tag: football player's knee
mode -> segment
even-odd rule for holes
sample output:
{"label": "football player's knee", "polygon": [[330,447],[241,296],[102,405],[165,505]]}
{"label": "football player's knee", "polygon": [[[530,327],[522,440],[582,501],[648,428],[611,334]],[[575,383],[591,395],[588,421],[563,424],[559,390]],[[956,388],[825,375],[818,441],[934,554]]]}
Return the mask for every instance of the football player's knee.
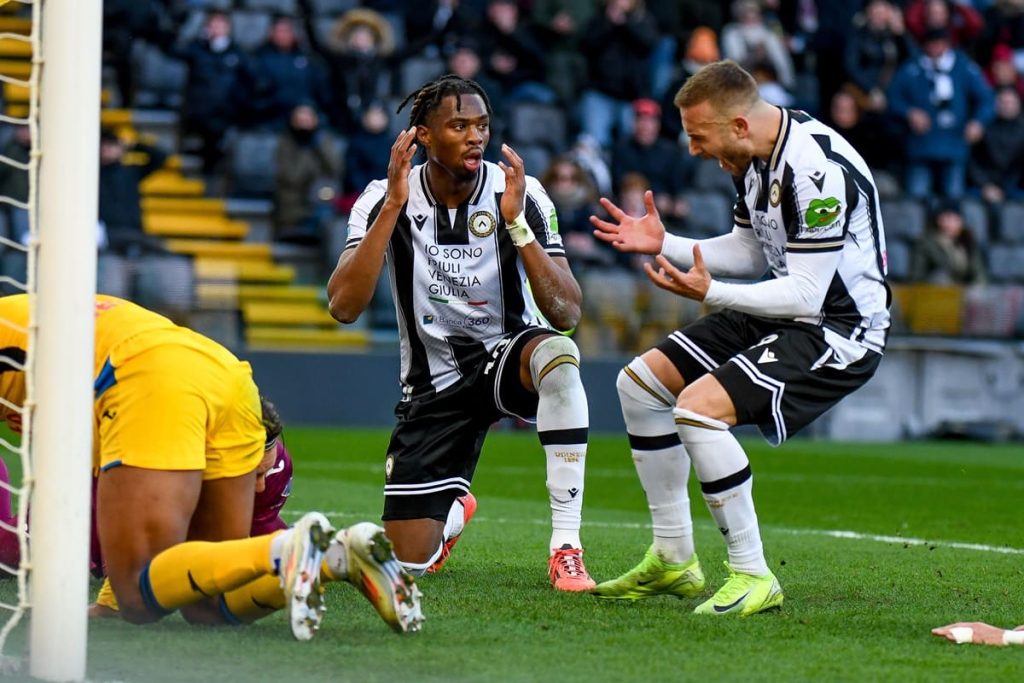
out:
{"label": "football player's knee", "polygon": [[616,387],[623,410],[629,412],[638,409],[664,411],[671,409],[675,399],[654,374],[642,359],[637,357],[624,367],[617,376]]}
{"label": "football player's knee", "polygon": [[145,624],[152,623],[159,620],[166,615],[165,611],[158,612],[153,610],[146,603],[139,592],[137,591],[130,591],[126,594],[124,591],[117,593],[120,613],[122,618],[132,624]]}
{"label": "football player's knee", "polygon": [[723,421],[684,407],[681,402],[672,411],[681,437],[685,443],[692,443],[701,442],[715,438],[721,433],[729,430],[729,424]]}
{"label": "football player's knee", "polygon": [[530,363],[531,374],[534,386],[537,391],[558,392],[577,388],[581,381],[579,374],[580,353],[576,345],[570,338],[563,336],[552,336],[541,341],[531,354]]}

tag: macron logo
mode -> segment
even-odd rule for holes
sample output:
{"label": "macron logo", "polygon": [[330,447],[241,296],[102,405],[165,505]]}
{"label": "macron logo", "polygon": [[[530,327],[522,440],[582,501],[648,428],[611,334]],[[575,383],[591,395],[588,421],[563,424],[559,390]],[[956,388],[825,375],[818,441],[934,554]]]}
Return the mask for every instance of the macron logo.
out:
{"label": "macron logo", "polygon": [[769,348],[765,348],[757,362],[759,364],[763,364],[777,362],[777,358],[773,352]]}
{"label": "macron logo", "polygon": [[427,216],[423,215],[416,215],[412,217],[414,221],[418,230],[422,230],[427,219]]}

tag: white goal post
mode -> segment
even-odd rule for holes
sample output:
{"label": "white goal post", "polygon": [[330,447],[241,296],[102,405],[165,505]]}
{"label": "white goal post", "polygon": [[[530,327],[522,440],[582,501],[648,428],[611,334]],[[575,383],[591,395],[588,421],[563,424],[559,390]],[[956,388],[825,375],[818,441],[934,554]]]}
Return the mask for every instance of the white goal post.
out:
{"label": "white goal post", "polygon": [[23,431],[20,533],[24,534],[25,492],[29,493],[31,524],[29,544],[22,543],[21,580],[27,575],[28,601],[22,597],[19,610],[29,607],[29,673],[36,678],[54,681],[84,681],[86,666],[91,453],[93,426],[94,313],[102,21],[102,0],[15,0],[32,6],[32,36],[1,35],[10,40],[31,40],[33,57],[27,120],[3,116],[6,123],[27,123],[32,133],[28,210],[30,230],[26,252],[27,278],[23,285],[30,297],[29,342],[25,364],[27,400],[22,416]]}

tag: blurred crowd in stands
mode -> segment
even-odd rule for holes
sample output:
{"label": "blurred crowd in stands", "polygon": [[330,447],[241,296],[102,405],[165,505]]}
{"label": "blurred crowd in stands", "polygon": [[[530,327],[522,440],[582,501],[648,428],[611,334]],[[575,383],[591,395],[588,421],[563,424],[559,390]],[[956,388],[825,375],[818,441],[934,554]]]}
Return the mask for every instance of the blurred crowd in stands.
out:
{"label": "blurred crowd in stands", "polygon": [[[687,302],[673,302],[665,312],[632,262],[594,240],[587,220],[601,195],[613,198],[628,211],[641,212],[643,191],[653,189],[668,229],[699,237],[731,228],[732,180],[713,163],[689,157],[673,95],[702,64],[724,58],[734,59],[754,73],[766,101],[811,112],[846,136],[872,166],[881,195],[893,281],[957,285],[1024,283],[1024,0],[398,0],[104,0],[105,65],[121,108],[173,110],[179,114],[179,152],[196,156],[209,186],[226,196],[272,198],[274,239],[322,248],[328,264],[348,210],[369,179],[385,177],[390,145],[408,119],[396,106],[422,82],[448,71],[477,81],[485,88],[495,109],[488,159],[497,160],[500,143],[512,143],[526,162],[527,172],[541,179],[558,208],[560,231],[597,314],[622,326],[621,335],[636,335],[645,319],[623,315],[616,299],[657,316],[691,316]],[[115,246],[131,240],[122,229],[142,227],[127,195],[151,166],[134,166],[132,179],[115,169],[118,142],[104,137],[104,179],[100,212],[110,211],[107,240]],[[12,158],[24,158],[24,134],[18,130],[1,153]],[[14,196],[20,191],[13,179],[0,175],[0,192]]]}

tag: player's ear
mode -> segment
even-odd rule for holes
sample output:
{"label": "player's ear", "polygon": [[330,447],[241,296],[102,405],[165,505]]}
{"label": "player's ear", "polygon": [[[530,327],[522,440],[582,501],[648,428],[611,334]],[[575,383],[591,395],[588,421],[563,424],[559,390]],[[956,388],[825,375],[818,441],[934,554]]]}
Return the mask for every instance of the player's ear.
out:
{"label": "player's ear", "polygon": [[738,115],[733,118],[731,122],[731,127],[733,132],[737,139],[746,139],[749,135],[749,121],[744,115]]}
{"label": "player's ear", "polygon": [[430,143],[430,130],[428,126],[420,124],[416,126],[416,141],[421,147],[427,147]]}

